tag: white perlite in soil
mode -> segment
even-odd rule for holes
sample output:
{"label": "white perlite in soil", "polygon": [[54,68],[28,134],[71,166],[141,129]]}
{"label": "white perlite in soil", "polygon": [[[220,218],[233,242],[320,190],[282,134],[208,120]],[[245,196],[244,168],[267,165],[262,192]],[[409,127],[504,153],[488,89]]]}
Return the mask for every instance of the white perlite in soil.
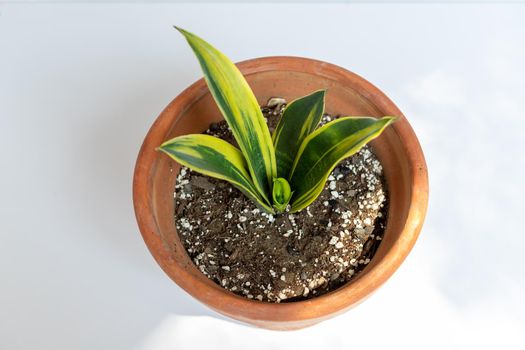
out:
{"label": "white perlite in soil", "polygon": [[[226,182],[203,176],[184,167],[178,176],[175,193],[176,205],[176,227],[188,253],[200,271],[226,289],[251,299],[273,302],[290,301],[313,297],[337,288],[350,280],[370,261],[380,242],[386,222],[386,197],[381,164],[366,145],[361,151],[338,165],[330,176],[320,197],[307,208],[298,213],[267,214],[261,211],[239,191]],[[211,127],[208,133],[234,143],[226,124],[220,123]],[[279,116],[272,108],[263,109],[271,129]],[[324,123],[332,119],[327,114],[323,119]]]}

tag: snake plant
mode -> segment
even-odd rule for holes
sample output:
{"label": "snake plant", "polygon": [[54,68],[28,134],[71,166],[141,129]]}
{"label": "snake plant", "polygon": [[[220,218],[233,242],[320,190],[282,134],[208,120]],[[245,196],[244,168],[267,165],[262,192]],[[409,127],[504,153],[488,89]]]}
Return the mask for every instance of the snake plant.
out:
{"label": "snake plant", "polygon": [[163,143],[158,149],[181,164],[205,175],[228,181],[268,213],[282,212],[288,209],[292,212],[300,211],[312,203],[320,195],[330,173],[340,161],[352,155],[368,142],[380,135],[383,130],[397,118],[388,116],[378,119],[370,117],[354,116],[341,117],[318,128],[324,109],[325,90],[319,90],[293,101],[286,106],[272,136],[256,98],[240,71],[224,54],[196,35],[176,27],[192,48],[200,64],[210,91],[237,141],[239,148],[219,138],[202,134],[193,134],[176,137]]}

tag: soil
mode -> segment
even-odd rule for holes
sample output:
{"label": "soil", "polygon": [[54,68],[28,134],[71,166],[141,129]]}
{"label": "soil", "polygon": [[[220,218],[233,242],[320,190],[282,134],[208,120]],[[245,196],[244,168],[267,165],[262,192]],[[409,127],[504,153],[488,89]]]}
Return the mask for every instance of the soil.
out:
{"label": "soil", "polygon": [[[385,227],[388,202],[381,164],[368,145],[353,156],[341,162],[332,172],[321,195],[307,208],[297,213],[267,214],[261,211],[239,191],[227,182],[204,176],[183,167],[178,175],[175,192],[176,208],[176,226],[186,250],[200,271],[222,287],[247,298],[270,302],[287,302],[315,297],[338,288],[352,279],[370,262],[381,241]],[[272,98],[262,110],[272,132],[285,105],[285,100]],[[225,121],[213,125],[205,132],[237,145]],[[322,124],[338,117],[324,115]]]}

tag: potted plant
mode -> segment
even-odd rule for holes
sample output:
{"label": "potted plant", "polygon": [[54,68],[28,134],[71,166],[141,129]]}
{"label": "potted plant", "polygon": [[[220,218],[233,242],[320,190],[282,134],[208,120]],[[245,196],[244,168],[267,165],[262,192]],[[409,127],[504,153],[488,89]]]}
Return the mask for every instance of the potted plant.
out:
{"label": "potted plant", "polygon": [[235,66],[226,56],[197,36],[179,28],[197,56],[205,77],[187,89],[168,105],[151,128],[139,153],[134,178],[134,202],[137,219],[146,244],[157,261],[170,277],[193,296],[225,315],[263,327],[275,329],[296,329],[313,324],[353,306],[379,287],[398,267],[415,242],[425,216],[428,194],[426,165],[418,142],[406,119],[387,97],[365,80],[343,69],[323,62],[291,57],[271,57],[247,61]]}

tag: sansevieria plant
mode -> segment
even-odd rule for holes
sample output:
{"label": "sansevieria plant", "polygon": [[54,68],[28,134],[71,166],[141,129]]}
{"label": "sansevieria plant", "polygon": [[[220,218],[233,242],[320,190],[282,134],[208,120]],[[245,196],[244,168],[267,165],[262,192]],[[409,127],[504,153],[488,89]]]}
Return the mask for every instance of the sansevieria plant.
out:
{"label": "sansevieria plant", "polygon": [[292,212],[297,212],[307,207],[319,196],[331,172],[340,161],[354,154],[367,143],[381,134],[388,125],[395,121],[396,117],[388,116],[378,119],[372,117],[354,116],[341,117],[318,128],[324,109],[325,90],[320,90],[291,102],[285,108],[272,136],[259,105],[251,89],[239,70],[224,54],[196,35],[176,27],[185,37],[198,59],[208,86],[219,108],[232,131],[239,148],[219,138],[203,134],[193,134],[176,137],[162,144],[158,149],[181,164],[205,175],[228,181],[268,213],[282,212],[288,209]]}

